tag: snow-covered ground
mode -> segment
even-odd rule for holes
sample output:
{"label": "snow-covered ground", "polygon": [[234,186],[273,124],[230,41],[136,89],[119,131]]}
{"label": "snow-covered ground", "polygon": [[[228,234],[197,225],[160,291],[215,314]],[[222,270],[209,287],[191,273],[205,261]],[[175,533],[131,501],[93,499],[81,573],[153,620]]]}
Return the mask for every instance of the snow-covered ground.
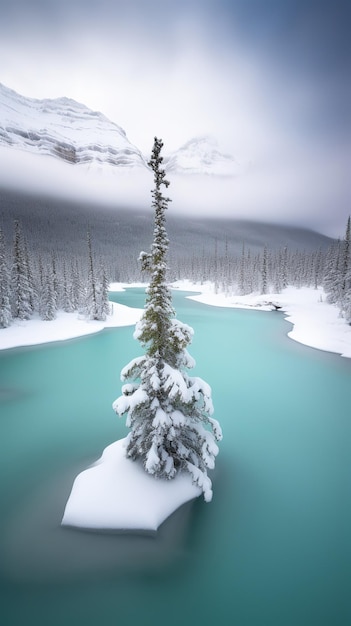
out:
{"label": "snow-covered ground", "polygon": [[[134,463],[125,457],[123,439],[107,446],[98,462],[77,476],[67,503],[62,522],[64,526],[101,530],[155,531],[168,516],[183,504],[199,496],[202,491],[193,485],[189,474],[181,474],[171,481],[157,480],[147,474],[138,463]],[[284,311],[286,319],[294,325],[289,334],[290,338],[315,348],[338,353],[351,359],[351,328],[339,316],[337,308],[327,303],[322,290],[288,288],[279,294],[236,296],[226,296],[222,294],[215,294],[213,284],[199,285],[184,281],[173,284],[174,289],[202,292],[190,298],[212,306],[243,308],[261,310],[273,310],[277,304]],[[104,322],[95,322],[77,318],[77,314],[59,313],[56,320],[47,322],[36,319],[24,322],[17,322],[9,328],[0,330],[0,349],[63,340],[97,332],[104,328],[136,324],[143,310],[113,303],[113,314]],[[127,286],[141,286],[116,284],[110,286],[111,291],[123,290]]]}
{"label": "snow-covered ground", "polygon": [[[26,321],[16,320],[10,327],[0,330],[0,349],[5,349],[23,346],[27,346],[70,339],[99,332],[105,328],[117,327],[133,325],[140,319],[142,309],[131,308],[117,303],[112,303],[112,314],[104,321],[91,321],[84,318],[80,318],[77,312],[72,313],[58,312],[56,319],[49,321],[43,321],[38,316]],[[110,286],[110,291],[123,291],[124,289],[121,283],[115,283]],[[138,285],[127,285],[130,286],[140,286]]]}
{"label": "snow-covered ground", "polygon": [[[322,289],[288,287],[279,294],[228,296],[222,293],[214,293],[214,285],[209,283],[201,285],[185,280],[174,283],[173,288],[186,291],[196,291],[200,294],[189,298],[212,306],[264,310],[272,310],[275,304],[281,307],[286,319],[294,325],[288,335],[291,339],[315,348],[336,353],[351,359],[351,327],[341,318],[337,307],[326,302],[326,297]],[[139,320],[142,310],[113,303],[113,314],[104,321],[89,321],[82,319],[75,313],[59,312],[56,319],[49,322],[34,318],[28,321],[16,321],[8,328],[0,330],[0,349],[5,349],[70,339],[98,332],[105,328],[133,325]],[[140,287],[146,284],[135,284],[111,283],[110,291],[122,291],[127,287]]]}
{"label": "snow-covered ground", "polygon": [[193,300],[214,306],[261,310],[274,310],[277,304],[285,314],[285,319],[293,324],[293,329],[287,334],[290,338],[308,346],[322,350],[337,353],[345,357],[351,358],[351,328],[340,315],[337,307],[326,302],[326,293],[321,289],[287,287],[279,294],[272,293],[264,295],[252,294],[241,296],[227,296],[222,293],[214,293],[214,284],[205,284],[200,286],[189,281],[178,281],[172,286],[181,290],[201,291],[201,295],[189,296]]}

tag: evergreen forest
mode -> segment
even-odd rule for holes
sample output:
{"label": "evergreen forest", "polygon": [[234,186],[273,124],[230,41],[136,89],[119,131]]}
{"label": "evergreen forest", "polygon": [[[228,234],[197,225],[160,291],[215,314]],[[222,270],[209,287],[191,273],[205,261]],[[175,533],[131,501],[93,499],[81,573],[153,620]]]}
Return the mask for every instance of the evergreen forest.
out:
{"label": "evergreen forest", "polygon": [[[8,327],[15,319],[28,319],[36,313],[44,320],[53,320],[58,310],[77,313],[89,319],[104,319],[109,312],[108,286],[111,281],[142,282],[146,280],[138,260],[140,250],[145,248],[152,234],[152,214],[119,206],[116,210],[65,204],[49,199],[27,197],[0,192],[0,328]],[[216,291],[228,295],[258,293],[280,293],[286,286],[324,288],[328,301],[337,306],[346,323],[351,323],[351,273],[350,218],[345,226],[344,236],[336,240],[302,229],[266,224],[252,224],[240,221],[179,216],[168,219],[170,240],[168,282],[186,278],[200,284],[211,281]]]}

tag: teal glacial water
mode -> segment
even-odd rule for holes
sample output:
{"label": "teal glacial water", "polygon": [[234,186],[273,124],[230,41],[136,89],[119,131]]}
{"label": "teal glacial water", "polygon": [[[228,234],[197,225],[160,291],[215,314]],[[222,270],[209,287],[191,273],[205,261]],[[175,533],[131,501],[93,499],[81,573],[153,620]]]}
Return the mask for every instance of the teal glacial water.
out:
{"label": "teal glacial water", "polygon": [[[210,505],[199,499],[184,506],[162,525],[157,536],[97,534],[59,527],[61,518],[75,475],[99,457],[104,447],[127,433],[124,423],[112,412],[111,403],[120,393],[119,370],[142,351],[132,338],[133,327],[108,330],[93,336],[42,346],[0,352],[0,622],[2,626],[137,626],[198,626],[345,626],[350,623],[350,406],[351,362],[338,356],[307,348],[286,338],[290,326],[281,314],[215,308],[192,302],[179,292],[173,295],[178,318],[194,327],[195,335],[190,351],[198,363],[193,373],[204,378],[212,386],[216,417],[225,432],[213,477],[215,495]],[[141,308],[145,302],[143,289],[111,294],[113,300]]]}

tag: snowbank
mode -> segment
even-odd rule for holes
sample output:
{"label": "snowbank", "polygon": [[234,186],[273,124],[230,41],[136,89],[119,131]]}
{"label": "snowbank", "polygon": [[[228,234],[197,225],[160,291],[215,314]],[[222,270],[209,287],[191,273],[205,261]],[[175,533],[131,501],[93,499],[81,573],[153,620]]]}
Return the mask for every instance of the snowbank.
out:
{"label": "snowbank", "polygon": [[[49,321],[43,321],[38,316],[26,321],[16,320],[10,327],[0,330],[0,350],[5,349],[23,346],[28,346],[51,342],[62,341],[99,332],[105,328],[126,326],[133,325],[140,319],[142,313],[142,309],[133,308],[112,302],[112,314],[104,321],[94,321],[79,317],[77,312],[72,313],[58,312],[56,319]],[[119,283],[114,283],[110,288],[111,291],[124,291],[123,285]]]}
{"label": "snowbank", "polygon": [[156,531],[163,521],[183,504],[201,495],[201,489],[193,485],[190,474],[182,473],[169,481],[155,478],[146,473],[142,465],[125,457],[125,438],[106,447],[101,457],[96,463],[76,477],[67,503],[61,525],[93,530],[107,530]]}
{"label": "snowbank", "polygon": [[[213,306],[261,310],[272,310],[272,303],[279,305],[287,320],[293,324],[293,329],[287,334],[290,338],[311,347],[339,354],[345,357],[351,358],[351,327],[340,317],[337,307],[326,302],[326,296],[322,289],[288,287],[279,294],[251,294],[243,296],[227,296],[222,293],[215,294],[213,284],[208,283],[201,285],[186,280],[173,283],[172,288],[180,290],[201,292],[197,295],[188,297],[196,301]],[[28,321],[16,321],[8,328],[0,330],[0,350],[22,346],[26,346],[69,339],[98,332],[105,328],[133,325],[140,319],[143,310],[113,303],[113,314],[104,322],[79,319],[76,313],[59,312],[56,319],[49,322],[34,318]],[[126,284],[122,283],[112,283],[109,291],[123,291],[128,287],[146,287],[145,283]]]}
{"label": "snowbank", "polygon": [[351,359],[351,326],[346,323],[344,319],[339,316],[339,311],[337,307],[326,302],[326,296],[323,289],[302,288],[288,287],[278,294],[268,294],[264,295],[252,294],[241,296],[227,296],[222,293],[215,294],[213,284],[198,285],[187,281],[177,281],[172,287],[182,290],[201,291],[199,295],[189,296],[189,298],[208,305],[226,307],[261,310],[273,310],[277,304],[285,314],[285,319],[293,324],[293,329],[288,333],[289,337],[305,345],[322,350],[336,353]]}

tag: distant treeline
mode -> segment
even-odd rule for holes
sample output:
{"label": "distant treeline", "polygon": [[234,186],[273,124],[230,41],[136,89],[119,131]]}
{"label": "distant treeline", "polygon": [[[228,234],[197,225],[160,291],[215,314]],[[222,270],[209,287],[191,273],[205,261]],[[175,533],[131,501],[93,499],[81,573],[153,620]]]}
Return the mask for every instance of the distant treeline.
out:
{"label": "distant treeline", "polygon": [[[14,318],[29,319],[34,312],[38,312],[41,318],[47,320],[54,319],[57,310],[74,311],[91,319],[104,319],[109,310],[108,295],[108,285],[110,281],[134,282],[144,280],[137,258],[144,245],[145,233],[138,246],[138,231],[128,230],[126,220],[122,221],[122,230],[113,248],[112,244],[116,237],[115,232],[111,233],[105,248],[98,225],[92,231],[79,231],[79,236],[64,238],[66,230],[58,233],[54,244],[48,244],[44,228],[40,237],[29,228],[29,237],[18,219],[12,222],[12,236],[5,237],[0,229],[0,327],[9,326]],[[337,305],[346,321],[351,323],[351,281],[350,222],[349,218],[344,238],[333,242],[327,247],[321,245],[315,249],[302,250],[285,245],[281,247],[265,245],[260,248],[243,243],[239,251],[227,237],[223,239],[206,235],[206,246],[187,246],[186,250],[173,249],[171,240],[168,277],[170,281],[186,278],[198,283],[210,281],[215,285],[215,291],[228,294],[278,293],[288,285],[314,287],[323,286],[329,302]],[[98,253],[94,252],[95,235],[98,242]]]}
{"label": "distant treeline", "polygon": [[93,320],[104,320],[109,313],[108,286],[108,278],[102,261],[96,259],[93,253],[90,232],[87,233],[86,244],[86,257],[83,263],[73,255],[59,258],[54,250],[49,254],[42,255],[40,250],[29,249],[19,221],[15,219],[12,250],[5,245],[2,229],[0,227],[0,328],[8,327],[14,319],[27,320],[36,312],[44,320],[54,320],[59,309],[68,312],[76,311],[81,315]]}

